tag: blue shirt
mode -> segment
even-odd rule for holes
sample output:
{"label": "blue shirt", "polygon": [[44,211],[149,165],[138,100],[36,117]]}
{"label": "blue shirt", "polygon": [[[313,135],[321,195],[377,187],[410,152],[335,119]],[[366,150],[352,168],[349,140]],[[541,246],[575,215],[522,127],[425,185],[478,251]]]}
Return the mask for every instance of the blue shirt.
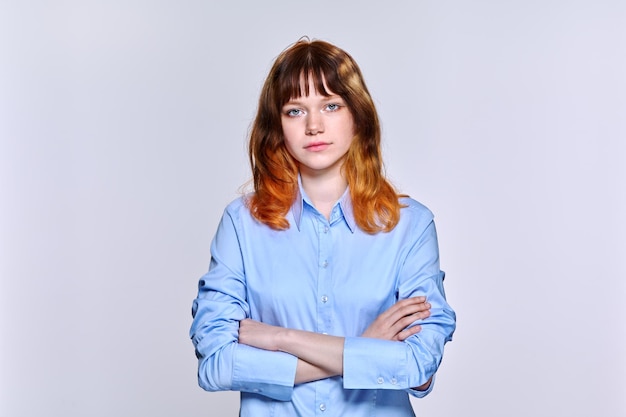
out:
{"label": "blue shirt", "polygon": [[[192,308],[193,320],[190,332],[199,362],[198,377],[200,386],[208,391],[225,390],[241,391],[241,416],[349,416],[414,416],[408,394],[423,396],[432,390],[418,391],[410,389],[425,383],[436,371],[442,359],[444,344],[451,339],[455,326],[455,314],[446,301],[443,286],[444,273],[440,270],[437,239],[432,212],[414,200],[403,197],[400,222],[391,232],[373,234],[364,233],[355,223],[349,192],[345,193],[332,210],[329,221],[316,210],[302,188],[288,214],[289,230],[277,231],[253,219],[243,197],[233,202],[226,208],[211,246],[210,270],[199,280],[199,291]],[[239,320],[249,318],[273,325],[345,337],[343,377],[334,377],[294,386],[297,358],[287,353],[267,351],[238,343]],[[398,300],[424,294],[431,306],[431,316],[421,322],[422,331],[402,342],[359,337],[374,319]]]}

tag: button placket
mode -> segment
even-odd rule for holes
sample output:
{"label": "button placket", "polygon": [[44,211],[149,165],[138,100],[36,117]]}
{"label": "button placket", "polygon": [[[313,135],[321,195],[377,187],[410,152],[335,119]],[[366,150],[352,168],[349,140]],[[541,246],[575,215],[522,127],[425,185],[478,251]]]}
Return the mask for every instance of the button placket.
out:
{"label": "button placket", "polygon": [[329,261],[329,257],[332,252],[332,240],[331,236],[330,225],[326,219],[319,217],[316,227],[319,245],[318,256],[317,305],[317,332],[326,334],[331,332],[330,325],[332,314],[332,309],[329,295],[330,283],[332,279],[331,274],[332,269]]}

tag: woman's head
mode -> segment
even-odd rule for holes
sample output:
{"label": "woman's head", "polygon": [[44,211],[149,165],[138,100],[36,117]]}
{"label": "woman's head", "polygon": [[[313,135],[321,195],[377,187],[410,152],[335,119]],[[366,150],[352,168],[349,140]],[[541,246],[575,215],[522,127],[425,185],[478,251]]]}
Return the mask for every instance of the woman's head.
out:
{"label": "woman's head", "polygon": [[300,40],[280,54],[271,69],[262,92],[259,111],[263,111],[265,106],[272,107],[270,111],[273,116],[278,116],[273,122],[280,126],[280,109],[290,99],[309,95],[309,85],[313,85],[319,94],[330,95],[327,89],[343,98],[351,111],[356,127],[356,135],[371,136],[378,130],[377,117],[375,107],[363,79],[360,69],[352,57],[341,49],[329,43],[317,40],[313,41]]}
{"label": "woman's head", "polygon": [[[261,211],[280,211],[283,217],[293,202],[297,188],[298,164],[286,149],[281,121],[282,108],[290,100],[309,95],[311,86],[321,95],[335,94],[341,96],[352,116],[354,136],[343,165],[343,173],[350,187],[354,201],[355,192],[373,200],[379,191],[381,179],[384,183],[380,144],[381,136],[377,112],[358,65],[350,55],[341,49],[325,41],[302,39],[282,52],[276,59],[262,88],[256,116],[251,131],[249,147],[255,193],[252,203],[253,213],[258,212],[258,219],[269,224],[278,224],[265,221]],[[254,202],[260,200],[277,207],[266,209]],[[286,228],[288,224],[284,218],[276,228]]]}
{"label": "woman's head", "polygon": [[[256,119],[253,126],[250,144],[250,153],[256,163],[265,163],[260,160],[279,153],[281,161],[287,158],[284,148],[281,120],[281,108],[291,99],[309,95],[309,85],[313,85],[319,94],[327,95],[331,92],[342,97],[353,117],[355,134],[354,146],[363,148],[362,152],[369,153],[378,151],[380,140],[380,129],[375,106],[364,82],[360,69],[352,57],[341,49],[329,43],[317,40],[311,41],[302,39],[282,52],[275,61],[266,80],[261,93]],[[294,169],[285,165],[285,169]]]}

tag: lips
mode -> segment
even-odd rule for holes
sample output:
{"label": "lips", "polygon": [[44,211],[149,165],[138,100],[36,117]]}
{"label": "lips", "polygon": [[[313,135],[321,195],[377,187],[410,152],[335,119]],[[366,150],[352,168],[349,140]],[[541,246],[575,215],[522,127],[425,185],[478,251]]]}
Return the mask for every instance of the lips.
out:
{"label": "lips", "polygon": [[305,146],[304,149],[309,150],[307,151],[318,152],[327,149],[330,145],[330,143],[324,142],[314,142]]}

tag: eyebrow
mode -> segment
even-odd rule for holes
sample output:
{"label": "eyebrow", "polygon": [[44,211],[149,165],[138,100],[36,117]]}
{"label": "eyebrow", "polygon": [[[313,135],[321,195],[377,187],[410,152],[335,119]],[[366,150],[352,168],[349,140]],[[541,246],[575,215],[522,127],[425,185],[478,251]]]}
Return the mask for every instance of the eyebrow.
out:
{"label": "eyebrow", "polygon": [[[334,94],[323,98],[322,101],[327,102],[329,101],[340,100],[344,101],[343,98],[339,95]],[[301,103],[298,97],[297,99],[291,99],[284,104],[284,106],[289,105],[297,104],[301,104]]]}

